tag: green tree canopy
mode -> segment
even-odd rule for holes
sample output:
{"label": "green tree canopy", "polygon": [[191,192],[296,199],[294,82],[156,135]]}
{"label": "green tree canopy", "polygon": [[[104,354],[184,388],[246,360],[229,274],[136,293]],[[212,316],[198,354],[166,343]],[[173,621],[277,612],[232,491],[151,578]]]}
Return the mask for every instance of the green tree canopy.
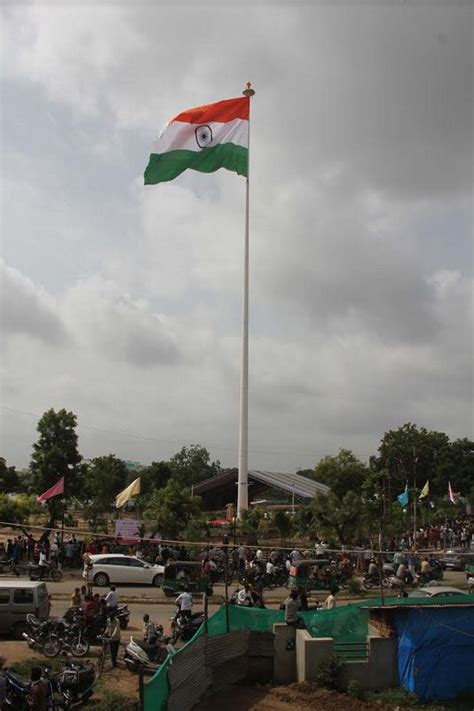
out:
{"label": "green tree canopy", "polygon": [[364,518],[364,506],[361,497],[352,491],[348,491],[341,498],[331,491],[328,495],[316,495],[313,505],[314,519],[313,524],[317,530],[329,537],[335,536],[340,544],[347,544],[360,537],[363,528]]}
{"label": "green tree canopy", "polygon": [[[52,486],[63,476],[65,481],[65,498],[81,490],[83,470],[81,466],[82,458],[78,450],[78,437],[76,432],[77,420],[76,415],[63,409],[57,412],[53,408],[43,414],[38,423],[37,430],[39,434],[38,441],[33,444],[33,452],[30,467],[33,474],[35,493],[40,494]],[[58,502],[56,498],[48,501],[51,525],[59,511]]]}
{"label": "green tree canopy", "polygon": [[154,491],[145,510],[145,519],[156,522],[155,531],[159,532],[164,538],[176,539],[186,530],[193,519],[200,518],[201,510],[201,497],[192,497],[189,491],[185,488],[175,479],[170,479],[165,487]]}
{"label": "green tree canopy", "polygon": [[209,453],[207,449],[198,445],[192,445],[189,447],[183,447],[178,453],[174,455],[170,461],[170,465],[173,473],[173,478],[183,486],[190,486],[198,483],[219,473],[221,470],[219,460],[211,463]]}
{"label": "green tree canopy", "polygon": [[85,496],[91,505],[98,511],[105,511],[109,509],[113,506],[116,495],[126,486],[128,474],[127,469],[123,461],[112,454],[108,454],[110,455],[97,457],[93,459],[88,463],[85,476],[84,487],[84,492]]}
{"label": "green tree canopy", "polygon": [[274,512],[272,519],[272,523],[278,530],[282,541],[289,538],[291,534],[293,526],[291,517],[282,509],[279,509]]}
{"label": "green tree canopy", "polygon": [[0,457],[0,491],[3,493],[13,493],[20,490],[20,481],[18,475],[14,466],[7,466],[5,458]]}
{"label": "green tree canopy", "polygon": [[360,492],[363,483],[368,474],[368,468],[349,450],[341,449],[336,456],[328,456],[322,459],[316,466],[314,472],[314,479],[328,485],[335,496],[341,498],[348,492]]}
{"label": "green tree canopy", "polygon": [[165,461],[154,461],[140,472],[141,482],[141,491],[140,496],[142,499],[146,498],[156,489],[164,488],[173,474],[173,470],[170,463]]}
{"label": "green tree canopy", "polygon": [[396,430],[391,430],[385,433],[379,448],[379,455],[371,459],[372,466],[379,470],[384,468],[388,470],[393,497],[401,491],[406,481],[412,486],[415,480],[418,491],[426,481],[430,480],[430,495],[436,497],[446,497],[449,480],[452,484],[454,489],[469,497],[474,477],[474,442],[466,438],[450,442],[448,435],[442,432],[430,431],[411,423],[407,423]]}

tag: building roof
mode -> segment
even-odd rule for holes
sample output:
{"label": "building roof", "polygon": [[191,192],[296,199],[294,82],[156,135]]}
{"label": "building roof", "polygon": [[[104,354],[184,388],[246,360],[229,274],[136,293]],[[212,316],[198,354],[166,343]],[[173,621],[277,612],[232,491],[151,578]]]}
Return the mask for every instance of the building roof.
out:
{"label": "building roof", "polygon": [[[260,470],[249,470],[248,475],[249,482],[254,481],[269,487],[277,489],[304,499],[312,499],[317,493],[328,494],[331,489],[326,485],[298,474],[273,472]],[[230,483],[237,480],[238,475],[234,472],[227,472],[206,480],[194,486],[193,490],[195,494],[201,494]]]}
{"label": "building roof", "polygon": [[464,607],[474,607],[474,595],[467,595],[461,594],[443,597],[442,596],[427,598],[402,598],[394,597],[386,598],[383,604],[380,599],[369,601],[360,605],[362,609],[377,610],[399,609],[414,608],[420,608],[424,607],[433,608]]}

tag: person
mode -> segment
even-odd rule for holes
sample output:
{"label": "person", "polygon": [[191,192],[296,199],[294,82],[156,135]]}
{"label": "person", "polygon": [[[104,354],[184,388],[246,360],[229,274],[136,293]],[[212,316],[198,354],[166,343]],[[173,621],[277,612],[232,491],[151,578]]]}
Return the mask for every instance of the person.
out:
{"label": "person", "polygon": [[400,580],[404,582],[405,582],[407,575],[407,569],[404,563],[402,561],[398,566],[396,573],[396,577]]}
{"label": "person", "polygon": [[121,637],[120,624],[114,612],[112,610],[109,614],[104,636],[109,642],[110,646],[112,665],[115,669],[117,666],[117,658]]}
{"label": "person", "polygon": [[96,614],[96,605],[94,600],[91,594],[87,592],[83,605],[84,618],[87,623],[91,622],[94,618]]}
{"label": "person", "polygon": [[80,588],[76,587],[74,592],[71,597],[71,607],[77,609],[79,609],[81,604],[81,599]]}
{"label": "person", "polygon": [[267,561],[266,566],[266,574],[272,578],[274,577],[275,568],[274,564],[271,560],[271,559]]}
{"label": "person", "polygon": [[253,606],[253,600],[249,583],[245,583],[244,588],[238,591],[237,596],[237,604],[240,606]]}
{"label": "person", "polygon": [[431,573],[432,569],[430,564],[427,558],[424,558],[421,563],[421,573],[428,576]]}
{"label": "person", "polygon": [[48,706],[47,701],[47,684],[42,678],[42,671],[40,667],[32,667],[30,679],[31,679],[31,686],[26,699],[28,707],[31,711],[47,711]]}
{"label": "person", "polygon": [[285,612],[285,621],[288,626],[296,626],[298,619],[298,613],[300,609],[301,605],[298,595],[297,590],[291,590],[290,595],[286,598],[284,602]]}
{"label": "person", "polygon": [[374,558],[371,558],[368,569],[368,576],[372,578],[377,578],[378,576],[378,567],[376,563]]}
{"label": "person", "polygon": [[193,604],[193,600],[192,596],[189,592],[185,591],[176,598],[175,603],[179,608],[179,612],[182,617],[191,617],[192,608]]}
{"label": "person", "polygon": [[80,606],[83,610],[85,607],[86,598],[88,593],[87,588],[84,584],[80,589]]}
{"label": "person", "polygon": [[325,605],[326,609],[335,609],[337,604],[336,599],[336,595],[339,589],[335,587],[331,587],[329,596],[326,598]]}
{"label": "person", "polygon": [[41,580],[46,571],[48,564],[47,556],[45,548],[41,548],[39,555],[39,561],[40,570],[39,572],[40,578]]}
{"label": "person", "polygon": [[117,608],[119,601],[119,597],[115,586],[111,584],[109,592],[104,598],[107,610],[108,613],[115,612]]}
{"label": "person", "polygon": [[149,614],[145,614],[143,617],[143,641],[148,644],[155,644],[157,637],[157,627],[155,623],[151,620]]}

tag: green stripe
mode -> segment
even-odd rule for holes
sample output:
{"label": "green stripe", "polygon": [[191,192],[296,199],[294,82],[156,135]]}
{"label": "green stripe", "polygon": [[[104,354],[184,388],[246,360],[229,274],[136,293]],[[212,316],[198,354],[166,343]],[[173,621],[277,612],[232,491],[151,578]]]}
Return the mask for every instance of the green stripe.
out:
{"label": "green stripe", "polygon": [[154,184],[172,180],[187,169],[191,169],[206,173],[210,173],[223,168],[247,177],[248,149],[231,143],[225,143],[199,151],[177,150],[161,154],[151,154],[144,176],[145,184]]}

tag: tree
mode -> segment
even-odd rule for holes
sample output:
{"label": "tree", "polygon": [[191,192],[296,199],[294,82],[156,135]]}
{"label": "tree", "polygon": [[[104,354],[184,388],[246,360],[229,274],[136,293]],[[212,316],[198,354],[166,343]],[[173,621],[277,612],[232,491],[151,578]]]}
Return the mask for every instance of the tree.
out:
{"label": "tree", "polygon": [[140,496],[142,501],[147,499],[148,496],[156,489],[164,488],[174,472],[169,462],[163,461],[158,462],[153,462],[140,472],[141,482],[141,489]]}
{"label": "tree", "polygon": [[317,495],[313,503],[314,519],[317,529],[329,537],[335,535],[341,545],[347,544],[357,537],[358,537],[362,526],[364,509],[362,498],[352,491],[349,491],[341,498],[332,492],[327,495]]}
{"label": "tree", "polygon": [[[30,467],[32,472],[35,489],[38,494],[42,493],[63,477],[65,482],[65,498],[81,490],[82,480],[82,469],[81,464],[82,458],[78,450],[78,437],[76,432],[77,420],[75,413],[61,409],[58,413],[51,409],[43,414],[38,423],[37,428],[39,435],[38,441],[33,446],[33,452]],[[50,525],[52,526],[59,512],[59,508],[57,498],[52,498],[47,503],[50,515]]]}
{"label": "tree", "polygon": [[338,497],[342,498],[348,492],[360,492],[361,487],[368,473],[368,469],[350,450],[340,449],[338,455],[334,456],[326,456],[316,465],[314,473],[314,479],[328,485],[333,493]]}
{"label": "tree", "polygon": [[0,520],[2,521],[14,523],[23,523],[32,512],[38,511],[39,507],[34,498],[20,494],[14,497],[10,497],[0,492]]}
{"label": "tree", "polygon": [[198,445],[192,445],[189,447],[183,447],[178,453],[174,455],[170,461],[170,465],[173,473],[173,477],[183,486],[191,486],[220,473],[220,461],[210,462],[210,456],[207,449]]}
{"label": "tree", "polygon": [[98,512],[103,512],[109,510],[114,503],[115,497],[121,490],[125,488],[127,481],[127,469],[123,461],[112,454],[108,454],[110,455],[97,457],[93,459],[88,463],[84,483],[84,493],[89,502],[89,506],[91,506]]}
{"label": "tree", "polygon": [[279,531],[281,540],[289,539],[292,529],[292,519],[287,515],[285,511],[278,509],[273,515],[273,524]]}
{"label": "tree", "polygon": [[[417,489],[421,489],[428,478],[432,482],[431,494],[442,495],[444,487],[440,485],[437,473],[449,457],[450,445],[449,438],[445,433],[426,430],[424,427],[418,428],[416,424],[406,423],[400,428],[386,432],[379,447],[379,456],[372,458],[371,462],[375,469],[387,469],[390,476],[389,484],[391,498],[395,499],[408,481],[410,487],[416,482]],[[447,491],[447,478],[445,490]]]}
{"label": "tree", "polygon": [[145,510],[145,519],[157,522],[155,532],[160,532],[164,538],[177,539],[186,529],[192,520],[201,516],[201,498],[196,496],[192,497],[189,492],[176,480],[172,478],[163,489],[159,489],[154,491]]}
{"label": "tree", "polygon": [[3,493],[13,493],[20,490],[20,481],[18,475],[14,466],[7,466],[5,458],[0,457],[0,491]]}

